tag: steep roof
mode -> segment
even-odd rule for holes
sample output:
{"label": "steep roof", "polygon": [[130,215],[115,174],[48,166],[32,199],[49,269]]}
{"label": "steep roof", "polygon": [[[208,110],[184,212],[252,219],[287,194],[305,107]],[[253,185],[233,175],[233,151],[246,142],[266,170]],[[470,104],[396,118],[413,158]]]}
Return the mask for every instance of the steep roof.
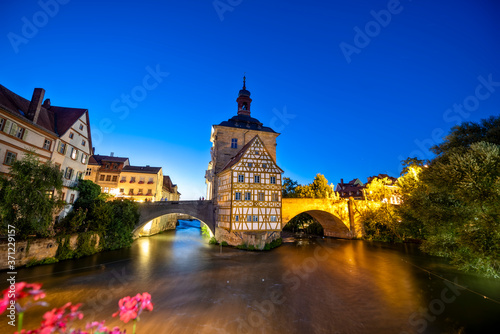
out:
{"label": "steep roof", "polygon": [[[87,112],[87,123],[88,121],[88,110],[86,109],[51,106],[48,104],[41,105],[39,116],[36,124],[26,117],[30,103],[30,101],[12,92],[2,85],[0,85],[0,106],[12,113],[23,118],[27,121],[55,134],[61,136],[66,133],[69,128],[81,117]],[[91,138],[90,133],[90,124],[87,124],[89,139]]]}
{"label": "steep roof", "polygon": [[[168,192],[173,193],[175,192],[174,188],[178,185],[172,183],[171,179],[168,175],[164,175],[163,178],[163,186]],[[180,196],[180,194],[177,190],[177,194],[179,194]]]}
{"label": "steep roof", "polygon": [[231,127],[235,128],[239,128],[259,131],[277,133],[269,127],[265,127],[260,121],[247,115],[237,115],[226,121],[224,121],[219,124],[219,126]]}
{"label": "steep roof", "polygon": [[249,142],[243,146],[239,152],[231,159],[228,162],[222,169],[221,172],[231,168],[233,166],[238,163],[250,146],[255,142],[258,137],[259,136],[254,136]]}
{"label": "steep roof", "polygon": [[128,172],[145,173],[154,174],[158,173],[161,169],[161,167],[140,166],[133,166],[127,165],[129,166],[125,166],[122,170],[122,172]]}
{"label": "steep roof", "polygon": [[118,157],[102,155],[92,155],[89,160],[89,164],[94,165],[100,165],[104,164],[101,162],[114,162],[123,163],[127,162],[130,158],[122,157]]}
{"label": "steep roof", "polygon": [[258,135],[255,135],[249,142],[243,146],[239,152],[232,158],[228,161],[228,162],[222,169],[220,173],[221,173],[229,169],[230,169],[240,161],[248,150],[254,143],[255,141],[259,140],[267,154],[269,155],[269,157],[273,162],[277,169],[283,172],[283,170],[279,167],[278,167],[276,163],[272,157],[267,150],[261,139]]}

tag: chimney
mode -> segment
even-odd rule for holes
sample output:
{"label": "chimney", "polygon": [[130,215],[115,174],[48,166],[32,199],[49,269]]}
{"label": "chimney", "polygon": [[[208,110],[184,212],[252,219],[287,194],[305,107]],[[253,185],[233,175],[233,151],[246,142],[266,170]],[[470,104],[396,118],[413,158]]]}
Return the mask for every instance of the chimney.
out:
{"label": "chimney", "polygon": [[92,147],[92,154],[95,155],[95,147]]}
{"label": "chimney", "polygon": [[110,155],[112,157],[114,157],[114,152],[111,152]]}
{"label": "chimney", "polygon": [[342,177],[341,180],[341,184],[344,184],[343,179]]}
{"label": "chimney", "polygon": [[28,110],[27,114],[27,118],[36,123],[38,119],[42,102],[44,97],[45,91],[43,88],[35,88],[33,94]]}
{"label": "chimney", "polygon": [[46,99],[43,103],[42,106],[47,109],[49,109],[51,105],[51,103],[50,99]]}

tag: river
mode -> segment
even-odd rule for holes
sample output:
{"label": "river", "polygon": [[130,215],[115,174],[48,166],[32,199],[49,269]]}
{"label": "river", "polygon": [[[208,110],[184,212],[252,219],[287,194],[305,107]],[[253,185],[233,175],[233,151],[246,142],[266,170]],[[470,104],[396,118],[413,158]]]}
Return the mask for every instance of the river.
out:
{"label": "river", "polygon": [[[118,319],[110,317],[117,309],[118,300],[125,296],[149,291],[155,310],[143,313],[137,325],[138,333],[412,333],[498,333],[500,322],[500,280],[488,279],[459,272],[442,259],[421,254],[416,245],[397,245],[325,238],[290,240],[278,248],[268,252],[250,252],[210,245],[200,236],[199,221],[182,221],[177,230],[146,238],[137,239],[130,249],[102,253],[81,259],[64,261],[50,265],[19,269],[17,281],[41,282],[47,294],[46,300],[51,307],[61,306],[67,302],[83,303],[84,321],[105,319],[108,325],[117,325],[131,333],[132,323],[125,325]],[[47,308],[37,305],[26,312],[24,328],[36,328]],[[0,333],[14,333],[4,314],[0,326]],[[3,279],[0,288],[5,289],[8,285]]]}

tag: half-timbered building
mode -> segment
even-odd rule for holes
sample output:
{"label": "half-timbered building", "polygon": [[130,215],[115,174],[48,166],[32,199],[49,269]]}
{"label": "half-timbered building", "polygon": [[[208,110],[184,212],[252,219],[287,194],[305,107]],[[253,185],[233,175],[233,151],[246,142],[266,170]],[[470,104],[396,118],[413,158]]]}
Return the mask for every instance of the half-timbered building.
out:
{"label": "half-timbered building", "polygon": [[280,237],[281,225],[281,176],[283,172],[276,163],[276,138],[280,135],[269,127],[265,126],[250,114],[251,104],[250,92],[246,88],[246,82],[244,77],[243,87],[240,91],[237,99],[238,109],[237,115],[228,120],[212,127],[211,141],[213,145],[211,149],[211,160],[206,171],[207,199],[213,200],[216,210],[216,224],[215,237],[220,242],[225,241],[232,245],[251,244],[258,248]]}
{"label": "half-timbered building", "polygon": [[258,135],[257,135],[244,146],[237,155],[233,157],[219,174],[219,192],[218,196],[219,212],[217,219],[218,226],[229,231],[243,232],[248,231],[281,231],[281,175],[283,171],[277,165]]}

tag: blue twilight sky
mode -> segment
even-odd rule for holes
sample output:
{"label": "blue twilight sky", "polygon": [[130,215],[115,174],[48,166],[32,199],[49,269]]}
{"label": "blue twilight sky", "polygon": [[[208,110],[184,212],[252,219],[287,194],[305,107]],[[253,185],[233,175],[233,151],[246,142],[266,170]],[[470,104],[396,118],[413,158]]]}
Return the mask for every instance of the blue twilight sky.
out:
{"label": "blue twilight sky", "polygon": [[500,5],[497,0],[432,0],[296,1],[232,0],[164,1],[19,0],[0,2],[0,83],[29,100],[35,87],[43,87],[54,105],[89,109],[96,153],[129,157],[132,164],[159,166],[178,184],[183,200],[205,196],[204,172],[209,159],[211,125],[228,119],[237,113],[236,96],[241,87],[243,73],[247,72],[247,88],[253,93],[252,116],[278,131],[277,161],[288,176],[304,184],[312,181],[317,172],[324,174],[331,183],[358,178],[364,182],[368,176],[381,173],[399,176],[401,160],[409,156],[432,158],[427,148],[441,139],[456,122],[477,120],[500,113]]}

